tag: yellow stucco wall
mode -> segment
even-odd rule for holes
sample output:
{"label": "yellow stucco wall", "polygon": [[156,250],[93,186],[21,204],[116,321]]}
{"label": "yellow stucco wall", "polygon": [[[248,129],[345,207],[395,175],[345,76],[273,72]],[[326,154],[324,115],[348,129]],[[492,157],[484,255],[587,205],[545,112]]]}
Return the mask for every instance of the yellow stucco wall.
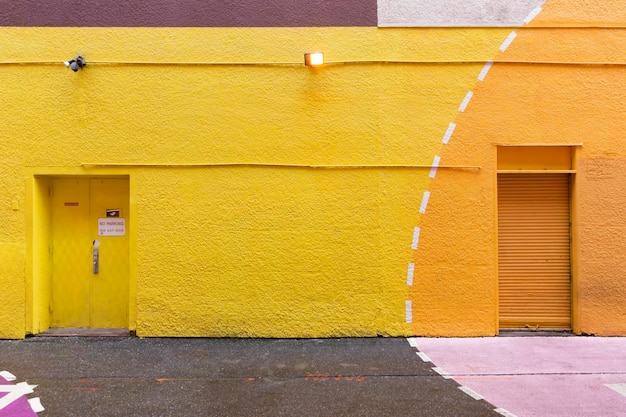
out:
{"label": "yellow stucco wall", "polygon": [[[512,28],[383,29],[371,28],[224,28],[220,29],[0,28],[0,59],[2,164],[0,206],[6,215],[0,238],[0,280],[7,289],[0,310],[0,337],[21,337],[47,329],[50,274],[45,186],[48,177],[63,175],[125,175],[131,179],[131,302],[129,327],[142,336],[234,336],[295,337],[399,335],[492,335],[497,333],[496,144],[585,144],[576,151],[574,222],[576,331],[600,334],[626,334],[624,228],[624,102],[624,29],[553,29],[525,27],[503,53],[500,49]],[[548,2],[530,26],[562,22],[572,2]],[[304,50],[323,50],[331,64],[314,71],[301,65]],[[60,64],[81,51],[88,62],[87,68],[75,74]],[[477,78],[488,60],[539,61],[543,64],[495,63],[482,82]],[[447,144],[441,142],[452,121],[457,125]],[[458,110],[469,90],[474,94],[463,112]],[[621,63],[617,65],[577,65],[587,61]],[[436,175],[430,170],[435,157],[442,157]],[[407,265],[415,267],[410,287],[407,283]],[[420,229],[419,244],[413,249],[415,227]]]}
{"label": "yellow stucco wall", "polygon": [[[329,61],[386,61],[485,59],[500,45],[503,31],[459,30],[402,31],[367,28],[269,29],[96,29],[6,28],[2,30],[3,46],[20,44],[20,48],[4,48],[6,61],[60,61],[82,51],[89,65],[76,75],[59,64],[19,64],[2,66],[2,83],[11,87],[5,95],[1,136],[12,140],[12,151],[2,170],[8,192],[23,207],[27,198],[20,178],[50,175],[98,175],[126,173],[136,184],[137,229],[134,274],[136,315],[129,325],[141,335],[276,336],[400,335],[410,333],[404,314],[407,291],[404,277],[413,226],[419,215],[412,199],[426,187],[432,157],[439,145],[436,138],[455,112],[456,103],[473,83],[478,65],[402,64],[337,64],[314,71],[300,64],[304,50],[323,49]],[[14,234],[4,240],[43,246],[40,232],[31,243],[22,236],[26,224],[46,215],[44,210],[34,219],[21,208],[5,231]],[[36,332],[46,329],[43,306],[27,314],[26,330]],[[45,290],[37,290],[37,274],[29,270],[26,291],[31,300],[47,300]],[[3,336],[21,336],[21,315],[8,308],[1,314],[15,326]],[[28,265],[47,255],[43,249],[25,261]],[[261,65],[210,65],[223,62],[257,63]],[[150,166],[106,167],[118,163]],[[200,63],[196,65],[159,65],[179,62]],[[21,295],[26,289],[17,284],[14,290]],[[24,278],[14,273],[16,284]],[[14,264],[23,265],[23,255]]]}

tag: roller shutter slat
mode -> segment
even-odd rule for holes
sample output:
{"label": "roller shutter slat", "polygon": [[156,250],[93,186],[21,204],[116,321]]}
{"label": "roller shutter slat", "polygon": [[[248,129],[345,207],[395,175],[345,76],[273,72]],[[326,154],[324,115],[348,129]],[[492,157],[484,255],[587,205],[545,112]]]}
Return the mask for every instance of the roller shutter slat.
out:
{"label": "roller shutter slat", "polygon": [[500,328],[534,327],[571,328],[570,240],[569,211],[569,176],[565,174],[501,174],[498,178],[499,304]]}

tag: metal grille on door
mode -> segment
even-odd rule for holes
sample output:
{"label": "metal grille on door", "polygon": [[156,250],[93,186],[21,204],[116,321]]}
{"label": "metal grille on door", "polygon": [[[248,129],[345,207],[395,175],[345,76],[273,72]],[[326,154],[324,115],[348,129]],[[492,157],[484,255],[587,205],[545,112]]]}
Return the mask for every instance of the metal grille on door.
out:
{"label": "metal grille on door", "polygon": [[498,179],[499,315],[501,328],[539,327],[544,328],[571,328],[570,211],[569,174],[499,174]]}

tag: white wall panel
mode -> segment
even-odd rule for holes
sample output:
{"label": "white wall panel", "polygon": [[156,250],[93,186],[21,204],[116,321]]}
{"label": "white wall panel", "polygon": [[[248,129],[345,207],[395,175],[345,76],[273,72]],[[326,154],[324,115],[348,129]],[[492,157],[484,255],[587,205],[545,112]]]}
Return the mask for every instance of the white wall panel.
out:
{"label": "white wall panel", "polygon": [[518,26],[522,25],[527,17],[532,15],[535,10],[543,4],[546,0],[405,0],[378,0],[378,26],[402,27],[437,26]]}

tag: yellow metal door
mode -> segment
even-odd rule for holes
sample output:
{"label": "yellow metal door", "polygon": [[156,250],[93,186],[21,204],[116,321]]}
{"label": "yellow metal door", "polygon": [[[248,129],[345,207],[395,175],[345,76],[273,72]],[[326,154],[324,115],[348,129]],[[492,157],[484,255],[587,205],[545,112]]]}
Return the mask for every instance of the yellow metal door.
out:
{"label": "yellow metal door", "polygon": [[89,180],[69,179],[59,179],[54,181],[52,188],[53,195],[52,200],[53,207],[52,214],[52,263],[53,267],[52,302],[52,327],[89,327],[89,302],[91,266],[89,262],[91,248],[89,226]]}
{"label": "yellow metal door", "polygon": [[128,287],[129,267],[128,226],[129,196],[128,181],[124,179],[71,179],[54,179],[52,189],[52,255],[53,259],[52,300],[52,327],[128,328]]}

